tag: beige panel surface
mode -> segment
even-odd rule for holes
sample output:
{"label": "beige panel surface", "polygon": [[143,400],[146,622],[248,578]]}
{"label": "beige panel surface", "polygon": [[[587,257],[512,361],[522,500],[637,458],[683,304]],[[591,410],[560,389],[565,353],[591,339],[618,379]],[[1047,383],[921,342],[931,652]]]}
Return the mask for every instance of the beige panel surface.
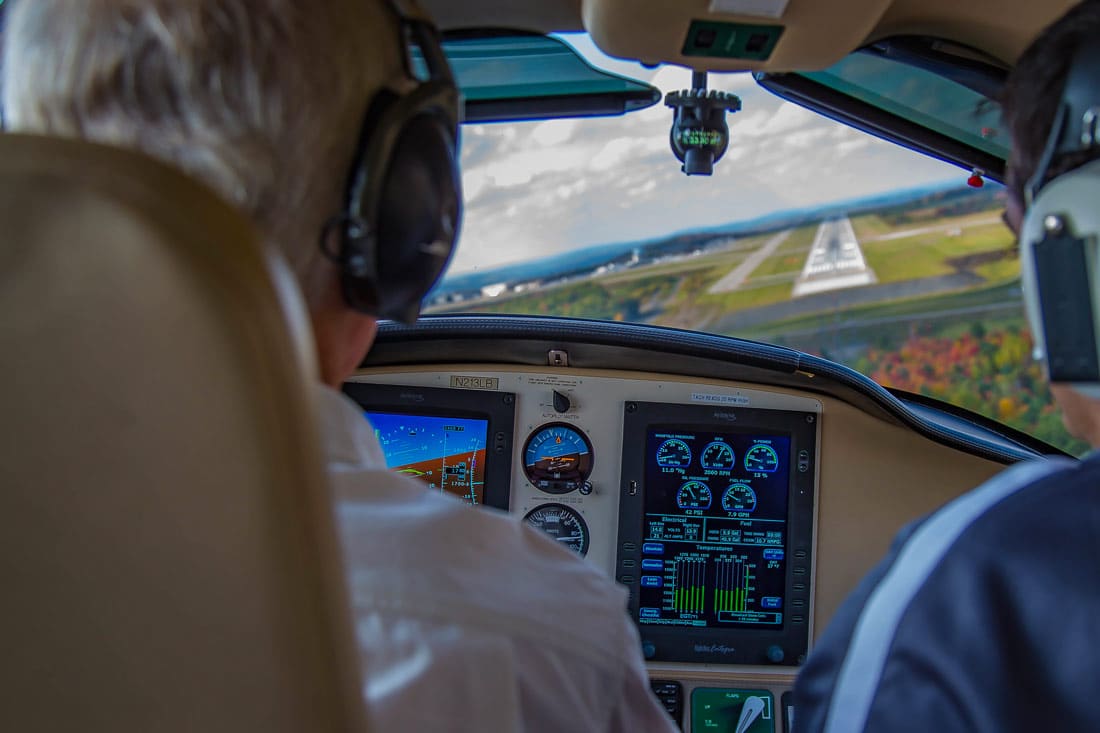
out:
{"label": "beige panel surface", "polygon": [[899,528],[972,488],[1000,470],[1003,466],[939,445],[900,426],[882,421],[838,400],[825,401],[820,471],[815,598],[815,633],[819,635],[847,594],[885,553]]}
{"label": "beige panel surface", "polygon": [[[581,392],[581,425],[592,425],[596,419],[583,413],[601,413],[600,420],[612,419],[601,432],[613,430],[613,424],[621,424],[621,406],[617,400],[625,393],[644,400],[647,387],[671,394],[699,387],[812,398],[823,405],[820,453],[814,588],[814,633],[819,634],[849,592],[886,552],[894,535],[904,525],[974,487],[1001,469],[1002,465],[940,445],[901,426],[870,415],[840,400],[809,392],[753,384],[630,371],[567,369],[536,369],[488,364],[460,364],[360,370],[356,379],[380,378],[386,381],[433,386],[448,386],[450,373],[492,373],[527,377],[506,382],[509,390],[518,392],[517,405],[545,398],[522,385],[534,377],[606,379],[618,377],[622,387],[599,386],[589,398]],[[593,534],[614,532],[615,507],[596,506],[597,496],[586,500],[586,515]],[[513,484],[513,511],[518,511],[514,499],[522,489]],[[523,435],[516,436],[516,451],[523,445]],[[608,563],[597,556],[590,558],[602,565]]]}
{"label": "beige panel surface", "polygon": [[[443,29],[503,27],[541,31],[572,31],[586,27],[598,45],[611,55],[664,63],[705,66],[715,70],[781,70],[822,68],[870,41],[894,35],[929,35],[971,45],[1005,62],[1013,62],[1036,34],[1073,4],[1073,0],[969,0],[791,0],[779,21],[749,16],[725,15],[710,12],[711,0],[543,0],[516,3],[505,0],[477,0],[460,4],[441,0],[426,0],[423,4]],[[679,54],[691,19],[740,20],[747,22],[779,22],[785,26],[784,37],[772,58],[765,63],[740,60],[690,59]]]}

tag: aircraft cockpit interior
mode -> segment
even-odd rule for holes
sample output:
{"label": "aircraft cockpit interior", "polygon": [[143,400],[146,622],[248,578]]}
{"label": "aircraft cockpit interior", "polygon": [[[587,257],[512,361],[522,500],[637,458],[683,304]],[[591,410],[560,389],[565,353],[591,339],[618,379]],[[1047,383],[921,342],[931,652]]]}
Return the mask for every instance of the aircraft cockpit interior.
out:
{"label": "aircraft cockpit interior", "polygon": [[[997,100],[1007,73],[1032,38],[1072,3],[987,0],[420,0],[439,30],[461,102],[460,169],[466,204],[451,265],[420,305],[381,321],[370,352],[342,387],[381,446],[387,468],[468,505],[530,526],[622,588],[653,693],[683,733],[791,733],[799,712],[791,696],[796,676],[844,601],[903,529],[1019,461],[1083,453],[1054,410],[1024,317],[1016,239],[1001,222],[1008,143]],[[128,647],[59,632],[39,655],[26,638],[12,657],[32,678],[71,651],[73,664],[55,685],[72,690],[102,660],[136,691],[133,707],[153,709],[187,645],[145,617],[187,608],[180,633],[197,637],[229,618],[203,652],[227,645],[239,663],[188,668],[173,705],[205,727],[241,699],[285,701],[239,721],[238,730],[361,730],[351,619],[305,386],[317,376],[302,298],[245,221],[159,164],[2,134],[0,213],[24,247],[0,255],[0,335],[13,363],[3,441],[15,449],[0,484],[22,487],[0,521],[1,575],[28,636],[48,637],[83,607],[104,640],[134,634],[137,662],[113,666]],[[125,708],[128,697],[102,686],[70,701],[94,726],[103,707]],[[409,64],[425,85],[446,77],[431,49],[416,46]],[[21,284],[69,293],[40,313]],[[24,711],[50,707],[25,681],[17,683]],[[100,511],[86,493],[109,485],[118,507]],[[122,233],[91,258],[96,229]],[[143,238],[158,244],[154,257],[132,255],[131,244]],[[66,163],[119,173],[66,177]],[[195,239],[195,262],[163,251]],[[53,500],[30,491],[44,469]],[[139,476],[115,482],[113,470],[131,463]],[[237,503],[219,499],[236,481],[245,486]],[[249,245],[222,263],[217,246]],[[190,483],[210,488],[180,500]],[[56,541],[28,531],[39,521]]]}

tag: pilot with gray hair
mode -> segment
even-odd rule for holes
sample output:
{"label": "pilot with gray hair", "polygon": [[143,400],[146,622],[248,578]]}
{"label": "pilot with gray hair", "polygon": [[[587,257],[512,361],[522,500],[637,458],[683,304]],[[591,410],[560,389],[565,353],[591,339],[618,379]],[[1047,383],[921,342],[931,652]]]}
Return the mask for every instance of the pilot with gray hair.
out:
{"label": "pilot with gray hair", "polygon": [[[8,0],[3,56],[3,106],[8,130],[71,137],[138,150],[176,165],[206,183],[246,213],[269,244],[279,249],[292,266],[308,306],[323,382],[315,388],[365,673],[364,692],[368,717],[376,730],[557,731],[583,728],[604,731],[676,730],[650,689],[636,630],[625,612],[626,592],[597,569],[515,518],[430,491],[412,479],[387,472],[378,442],[358,406],[337,391],[371,348],[378,318],[416,319],[420,301],[443,272],[455,242],[462,204],[456,153],[461,102],[434,28],[417,10],[378,0],[311,2],[276,0]],[[413,77],[406,37],[419,47],[430,78]]]}

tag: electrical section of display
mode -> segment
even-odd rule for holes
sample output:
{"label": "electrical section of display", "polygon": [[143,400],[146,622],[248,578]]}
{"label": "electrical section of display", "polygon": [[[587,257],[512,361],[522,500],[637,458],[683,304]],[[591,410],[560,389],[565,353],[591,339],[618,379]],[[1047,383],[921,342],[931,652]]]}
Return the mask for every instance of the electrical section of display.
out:
{"label": "electrical section of display", "polygon": [[406,474],[423,482],[431,489],[455,495],[470,504],[483,504],[484,498],[486,452],[488,437],[488,420],[375,412],[364,412],[380,442],[388,469],[398,473]]}
{"label": "electrical section of display", "polygon": [[639,623],[709,627],[719,625],[783,625],[789,470],[789,437],[703,431],[686,432],[650,429],[647,436],[642,569],[639,594]]}

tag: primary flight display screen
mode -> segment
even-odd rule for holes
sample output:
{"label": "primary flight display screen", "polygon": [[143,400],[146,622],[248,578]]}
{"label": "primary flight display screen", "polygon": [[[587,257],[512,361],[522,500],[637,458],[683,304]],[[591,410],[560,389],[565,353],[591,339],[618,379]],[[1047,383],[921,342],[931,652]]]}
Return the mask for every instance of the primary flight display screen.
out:
{"label": "primary flight display screen", "polygon": [[432,489],[452,494],[473,505],[484,503],[485,468],[488,437],[488,420],[456,417],[368,411],[364,413],[381,445],[388,469],[418,479]]}
{"label": "primary flight display screen", "polygon": [[349,381],[342,390],[359,404],[382,449],[388,469],[420,481],[433,490],[454,495],[473,505],[485,505],[507,510],[509,506],[515,393],[480,390],[395,385]]}
{"label": "primary flight display screen", "polygon": [[785,580],[790,460],[790,437],[778,435],[658,428],[648,430],[641,568],[638,623],[706,627],[731,625],[779,627],[784,623]]}
{"label": "primary flight display screen", "polygon": [[795,411],[636,402],[627,404],[624,419],[623,493],[620,505],[620,541],[618,579],[631,588],[631,611],[638,624],[647,656],[658,660],[750,664],[799,664],[808,646],[810,581],[809,577],[818,414]]}

